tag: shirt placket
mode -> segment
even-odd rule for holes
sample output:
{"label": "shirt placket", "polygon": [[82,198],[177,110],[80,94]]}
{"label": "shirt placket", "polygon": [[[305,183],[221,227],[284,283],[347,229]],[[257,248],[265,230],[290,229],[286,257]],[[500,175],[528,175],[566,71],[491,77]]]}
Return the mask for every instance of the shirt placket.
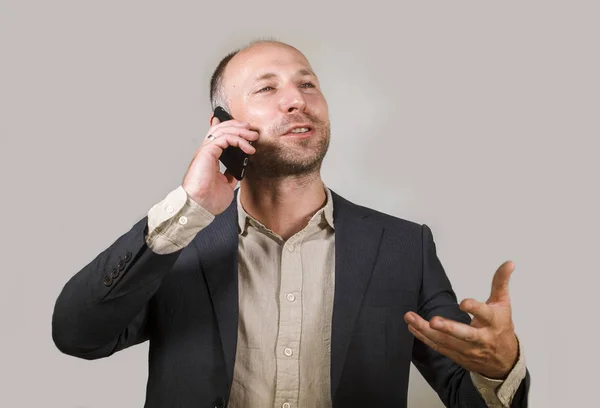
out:
{"label": "shirt placket", "polygon": [[299,380],[300,374],[299,369],[301,329],[302,325],[302,268],[301,251],[303,231],[290,238],[282,247],[281,266],[281,276],[279,296],[279,331],[276,346],[277,363],[276,386],[274,408],[293,408],[298,407],[299,389]]}

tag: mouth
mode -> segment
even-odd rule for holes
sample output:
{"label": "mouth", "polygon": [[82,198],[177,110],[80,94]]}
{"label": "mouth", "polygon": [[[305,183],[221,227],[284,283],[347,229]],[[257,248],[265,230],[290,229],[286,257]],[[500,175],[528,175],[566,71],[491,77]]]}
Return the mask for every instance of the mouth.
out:
{"label": "mouth", "polygon": [[288,129],[282,136],[283,137],[307,137],[312,135],[314,131],[312,127],[308,125],[297,125]]}

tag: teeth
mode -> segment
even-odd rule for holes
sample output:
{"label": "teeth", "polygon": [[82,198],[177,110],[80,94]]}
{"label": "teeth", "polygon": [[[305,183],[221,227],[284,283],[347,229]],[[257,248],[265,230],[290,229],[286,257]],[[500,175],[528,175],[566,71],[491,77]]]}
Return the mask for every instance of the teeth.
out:
{"label": "teeth", "polygon": [[309,131],[309,128],[303,127],[305,128],[297,128],[292,130],[291,133],[304,133]]}

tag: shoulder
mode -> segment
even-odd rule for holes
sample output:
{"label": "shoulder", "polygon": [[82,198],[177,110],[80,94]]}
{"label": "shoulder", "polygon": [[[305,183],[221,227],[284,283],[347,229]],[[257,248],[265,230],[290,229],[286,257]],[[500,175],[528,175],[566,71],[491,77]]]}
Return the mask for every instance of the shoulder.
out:
{"label": "shoulder", "polygon": [[334,203],[334,219],[335,217],[335,209],[342,210],[353,213],[354,215],[368,220],[369,222],[378,224],[388,231],[393,231],[419,235],[419,238],[423,232],[423,227],[427,228],[427,226],[423,224],[379,211],[375,209],[353,202],[343,197],[332,190],[330,190],[332,194]]}

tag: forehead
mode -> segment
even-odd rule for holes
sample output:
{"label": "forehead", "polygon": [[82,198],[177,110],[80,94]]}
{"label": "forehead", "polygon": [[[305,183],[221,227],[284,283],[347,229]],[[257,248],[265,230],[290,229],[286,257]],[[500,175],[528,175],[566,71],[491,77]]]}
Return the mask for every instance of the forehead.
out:
{"label": "forehead", "polygon": [[272,73],[283,76],[289,75],[304,69],[312,71],[310,64],[304,55],[296,49],[292,47],[278,44],[257,44],[237,54],[230,62],[227,67],[224,77],[224,83],[226,87],[241,87],[249,85],[262,75],[266,73]]}

